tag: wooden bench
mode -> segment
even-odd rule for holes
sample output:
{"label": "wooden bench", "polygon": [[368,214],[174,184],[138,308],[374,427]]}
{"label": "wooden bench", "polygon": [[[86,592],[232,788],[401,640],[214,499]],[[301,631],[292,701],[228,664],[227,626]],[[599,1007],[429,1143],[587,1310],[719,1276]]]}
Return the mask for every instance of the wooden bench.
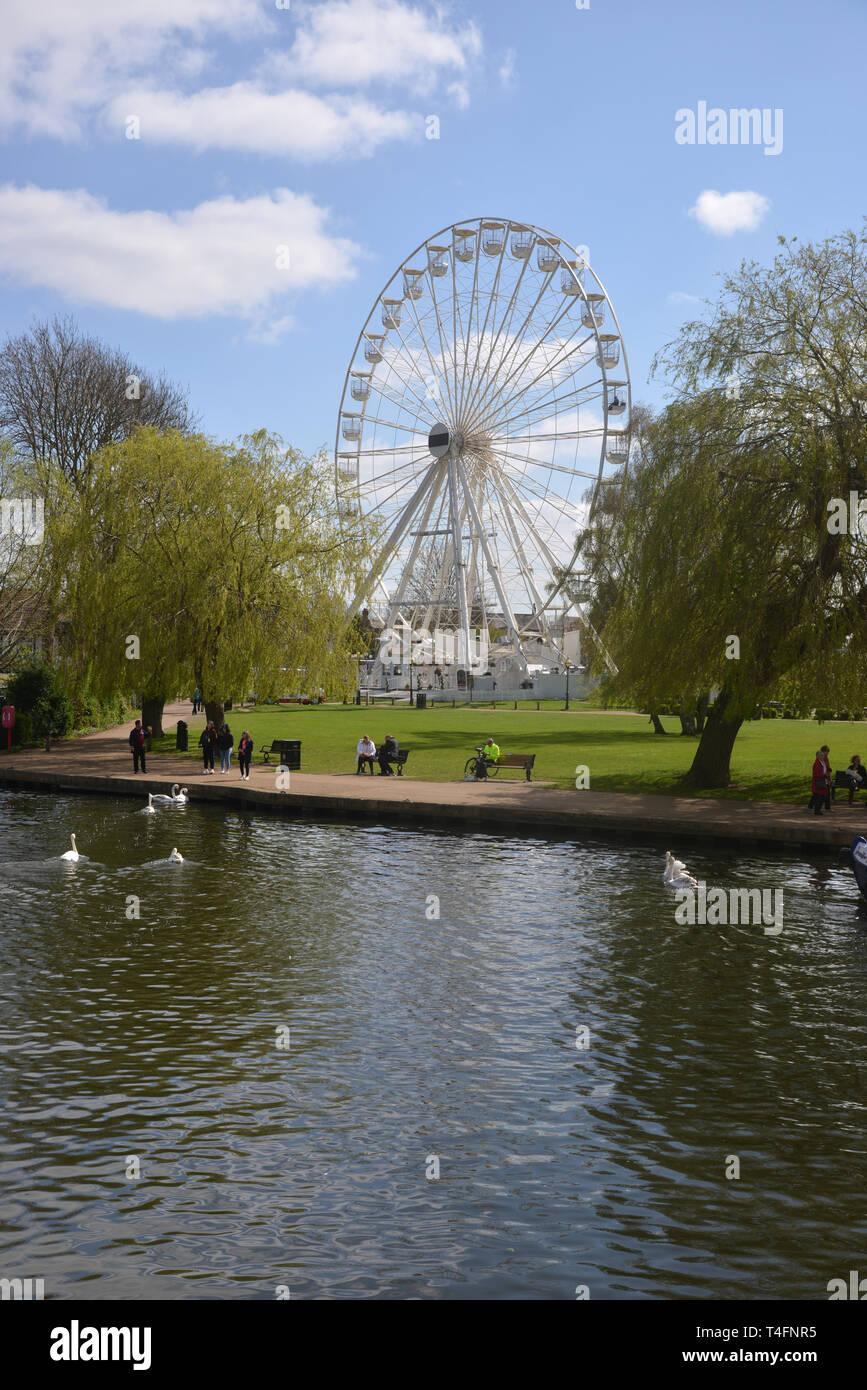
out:
{"label": "wooden bench", "polygon": [[527,782],[531,781],[531,773],[535,760],[535,754],[521,754],[511,753],[501,755],[496,765],[496,769],[517,770],[524,770]]}
{"label": "wooden bench", "polygon": [[[852,784],[849,778],[844,771],[836,770],[834,777],[834,788],[845,788],[848,793]],[[867,783],[855,784],[855,796],[860,791],[867,791]]]}
{"label": "wooden bench", "polygon": [[397,766],[397,775],[402,776],[403,769],[409,756],[410,749],[400,749],[395,758],[389,760],[391,765]]}
{"label": "wooden bench", "polygon": [[298,771],[301,767],[301,743],[297,740],[274,740],[269,749],[263,749],[263,762],[269,764],[271,755],[277,755],[280,765],[290,770]]}

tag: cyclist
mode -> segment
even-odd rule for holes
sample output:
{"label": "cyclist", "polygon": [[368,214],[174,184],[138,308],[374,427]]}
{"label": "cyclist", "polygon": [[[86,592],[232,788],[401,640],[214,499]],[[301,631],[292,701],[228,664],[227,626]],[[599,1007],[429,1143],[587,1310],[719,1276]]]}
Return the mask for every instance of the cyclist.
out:
{"label": "cyclist", "polygon": [[500,757],[500,748],[490,736],[486,741],[485,745],[476,762],[475,779],[480,780],[486,779],[488,774],[487,769],[497,763]]}

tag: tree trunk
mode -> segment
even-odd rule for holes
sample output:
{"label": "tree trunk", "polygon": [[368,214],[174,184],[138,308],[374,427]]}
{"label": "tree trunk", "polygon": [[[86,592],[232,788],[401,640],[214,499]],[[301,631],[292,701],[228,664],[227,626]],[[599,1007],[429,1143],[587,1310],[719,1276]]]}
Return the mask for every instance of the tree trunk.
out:
{"label": "tree trunk", "polygon": [[145,729],[151,727],[153,738],[159,738],[163,736],[162,718],[165,702],[163,697],[142,697],[142,724]]}
{"label": "tree trunk", "polygon": [[653,725],[654,733],[660,735],[666,735],[667,732],[662,725],[657,712],[650,710],[650,721]]}
{"label": "tree trunk", "polygon": [[709,695],[705,693],[698,697],[696,711],[696,730],[699,735],[703,734],[706,719],[709,701]]}
{"label": "tree trunk", "polygon": [[216,727],[219,731],[224,721],[224,706],[222,701],[211,701],[205,700],[205,712],[206,722],[213,721]]}
{"label": "tree trunk", "polygon": [[704,789],[728,787],[730,781],[730,763],[732,751],[739,730],[743,722],[742,718],[726,719],[727,697],[721,695],[709,712],[692,765],[683,780],[684,785]]}

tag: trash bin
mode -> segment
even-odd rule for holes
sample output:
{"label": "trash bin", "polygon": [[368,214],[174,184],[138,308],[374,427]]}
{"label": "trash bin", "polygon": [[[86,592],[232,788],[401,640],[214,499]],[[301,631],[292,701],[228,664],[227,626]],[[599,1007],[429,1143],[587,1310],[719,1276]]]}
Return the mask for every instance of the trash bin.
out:
{"label": "trash bin", "polygon": [[224,711],[232,710],[233,706],[233,702],[230,698],[224,702]]}
{"label": "trash bin", "polygon": [[427,707],[427,697],[426,692],[418,692],[416,695],[416,707],[423,709]]}
{"label": "trash bin", "polygon": [[360,706],[362,702],[361,692],[359,688],[356,696],[355,703]]}
{"label": "trash bin", "polygon": [[176,750],[185,752],[188,751],[188,726],[185,721],[179,720],[177,724],[176,735]]}

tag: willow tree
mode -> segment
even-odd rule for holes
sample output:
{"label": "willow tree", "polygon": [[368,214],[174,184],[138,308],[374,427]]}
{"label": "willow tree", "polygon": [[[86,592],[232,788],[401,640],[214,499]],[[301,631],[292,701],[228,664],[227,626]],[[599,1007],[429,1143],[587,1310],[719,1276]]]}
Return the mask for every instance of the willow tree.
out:
{"label": "willow tree", "polygon": [[340,533],[334,496],[323,458],[306,458],[264,431],[226,447],[204,438],[144,429],[95,455],[84,488],[70,490],[65,516],[57,518],[57,548],[73,623],[71,657],[85,666],[92,687],[124,685],[142,690],[144,722],[159,730],[165,700],[199,685],[209,719],[222,720],[224,698],[246,694],[254,683],[260,697],[279,693],[286,684],[343,685],[350,665],[345,595],[353,590],[366,549],[361,530],[349,539]]}
{"label": "willow tree", "polygon": [[702,788],[728,785],[732,750],[739,728],[756,704],[784,688],[806,704],[864,704],[862,658],[867,642],[867,538],[840,523],[840,501],[864,495],[867,472],[867,247],[864,233],[846,232],[816,247],[786,243],[770,268],[747,263],[726,280],[707,321],[689,323],[658,360],[670,373],[679,396],[647,430],[626,506],[611,523],[604,554],[617,553],[620,585],[603,632],[620,670],[614,687],[651,703],[690,691],[712,689],[715,695],[686,782]]}

